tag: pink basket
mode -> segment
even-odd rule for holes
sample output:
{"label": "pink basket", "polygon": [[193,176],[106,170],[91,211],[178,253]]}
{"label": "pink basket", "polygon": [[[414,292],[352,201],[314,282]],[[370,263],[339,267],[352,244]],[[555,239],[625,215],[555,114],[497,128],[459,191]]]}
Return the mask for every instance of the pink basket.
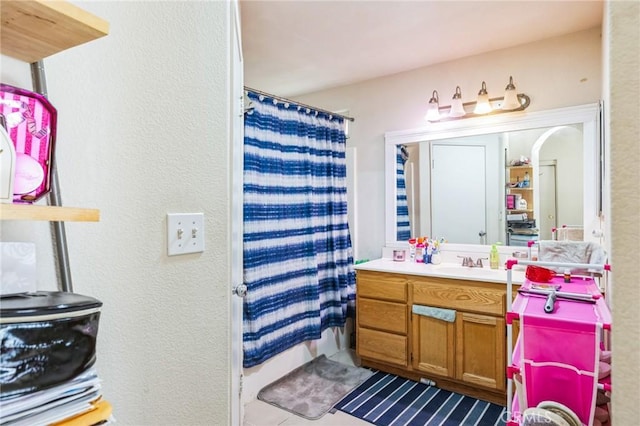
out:
{"label": "pink basket", "polygon": [[57,111],[44,96],[34,92],[4,84],[0,84],[0,113],[4,116],[8,134],[15,147],[16,155],[16,164],[13,201],[20,203],[30,203],[38,200],[47,194],[50,190],[51,169],[53,162],[56,133]]}
{"label": "pink basket", "polygon": [[[546,297],[519,294],[514,302],[512,310],[520,317],[520,332],[513,355],[512,361],[516,370],[522,374],[522,382],[519,388],[522,405],[519,410],[537,406],[542,401],[554,401],[566,405],[579,417],[582,423],[588,425],[593,417],[599,370],[599,355],[603,330],[611,325],[610,314],[603,298],[594,298],[594,303],[557,299],[553,313],[546,313],[544,309]],[[561,291],[591,295],[600,294],[592,277],[574,277],[571,283],[562,283]],[[521,287],[529,290],[532,284],[527,278]],[[559,283],[562,278],[554,277],[551,283]]]}

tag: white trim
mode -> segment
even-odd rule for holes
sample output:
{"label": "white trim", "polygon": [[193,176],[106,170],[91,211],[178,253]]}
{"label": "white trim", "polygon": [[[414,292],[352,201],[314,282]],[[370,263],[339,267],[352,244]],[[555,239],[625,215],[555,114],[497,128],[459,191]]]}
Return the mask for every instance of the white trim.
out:
{"label": "white trim", "polygon": [[233,294],[233,287],[243,284],[243,166],[244,144],[244,83],[241,35],[241,26],[239,4],[237,0],[231,0],[230,5],[229,23],[230,49],[230,101],[230,117],[228,142],[230,146],[230,178],[231,182],[230,193],[231,198],[230,209],[230,277],[231,281],[228,288],[230,301],[230,345],[231,351],[230,404],[230,424],[234,426],[244,424],[244,405],[242,400],[243,358],[243,328],[242,317],[243,299]]}
{"label": "white trim", "polygon": [[441,123],[432,123],[427,127],[385,132],[385,144],[396,145],[402,143],[410,143],[418,141],[445,139],[476,135],[529,129],[541,127],[548,127],[585,122],[598,119],[598,102],[579,106],[561,108],[545,111],[529,112],[523,112],[449,121]]}

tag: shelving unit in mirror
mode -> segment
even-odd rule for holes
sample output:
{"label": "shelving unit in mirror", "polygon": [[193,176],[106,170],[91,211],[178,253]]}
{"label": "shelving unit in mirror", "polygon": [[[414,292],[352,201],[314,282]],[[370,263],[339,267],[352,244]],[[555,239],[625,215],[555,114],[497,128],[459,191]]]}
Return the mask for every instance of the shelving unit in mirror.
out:
{"label": "shelving unit in mirror", "polygon": [[529,240],[538,240],[538,230],[536,226],[536,220],[534,212],[534,188],[536,183],[533,179],[533,166],[529,164],[514,166],[507,166],[506,182],[506,210],[507,216],[506,227],[507,245],[526,245]]}
{"label": "shelving unit in mirror", "polygon": [[534,168],[530,165],[522,165],[520,166],[508,166],[507,183],[507,194],[511,195],[515,195],[515,202],[512,208],[507,207],[508,213],[515,212],[526,212],[529,220],[534,220],[534,203],[533,194],[534,182],[532,177]]}

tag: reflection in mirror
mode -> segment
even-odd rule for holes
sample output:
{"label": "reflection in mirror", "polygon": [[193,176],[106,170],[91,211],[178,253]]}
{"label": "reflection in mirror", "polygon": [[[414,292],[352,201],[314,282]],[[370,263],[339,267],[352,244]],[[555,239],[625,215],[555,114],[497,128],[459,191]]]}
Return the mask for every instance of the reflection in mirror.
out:
{"label": "reflection in mirror", "polygon": [[580,236],[588,237],[593,229],[599,228],[596,204],[599,192],[597,142],[597,105],[528,114],[510,119],[503,119],[493,125],[468,124],[454,125],[387,133],[385,137],[387,145],[387,200],[391,201],[387,208],[387,245],[406,241],[411,236],[427,236],[446,239],[449,243],[470,244],[491,244],[497,241],[513,246],[526,245],[527,241],[557,237],[552,231],[563,226],[582,230]]}

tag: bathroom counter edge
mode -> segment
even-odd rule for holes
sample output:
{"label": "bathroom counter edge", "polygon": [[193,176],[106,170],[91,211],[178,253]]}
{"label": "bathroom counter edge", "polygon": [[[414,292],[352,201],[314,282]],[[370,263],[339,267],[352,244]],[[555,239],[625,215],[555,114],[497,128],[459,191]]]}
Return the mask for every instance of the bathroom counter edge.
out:
{"label": "bathroom counter edge", "polygon": [[[397,273],[410,275],[429,276],[454,279],[500,283],[507,284],[507,271],[503,266],[499,269],[495,270],[485,267],[481,268],[477,267],[464,267],[454,263],[444,263],[437,265],[411,262],[409,261],[397,261],[387,258],[380,258],[355,265],[356,270],[364,270],[380,272]],[[525,278],[524,270],[512,270],[512,284],[522,284]]]}

